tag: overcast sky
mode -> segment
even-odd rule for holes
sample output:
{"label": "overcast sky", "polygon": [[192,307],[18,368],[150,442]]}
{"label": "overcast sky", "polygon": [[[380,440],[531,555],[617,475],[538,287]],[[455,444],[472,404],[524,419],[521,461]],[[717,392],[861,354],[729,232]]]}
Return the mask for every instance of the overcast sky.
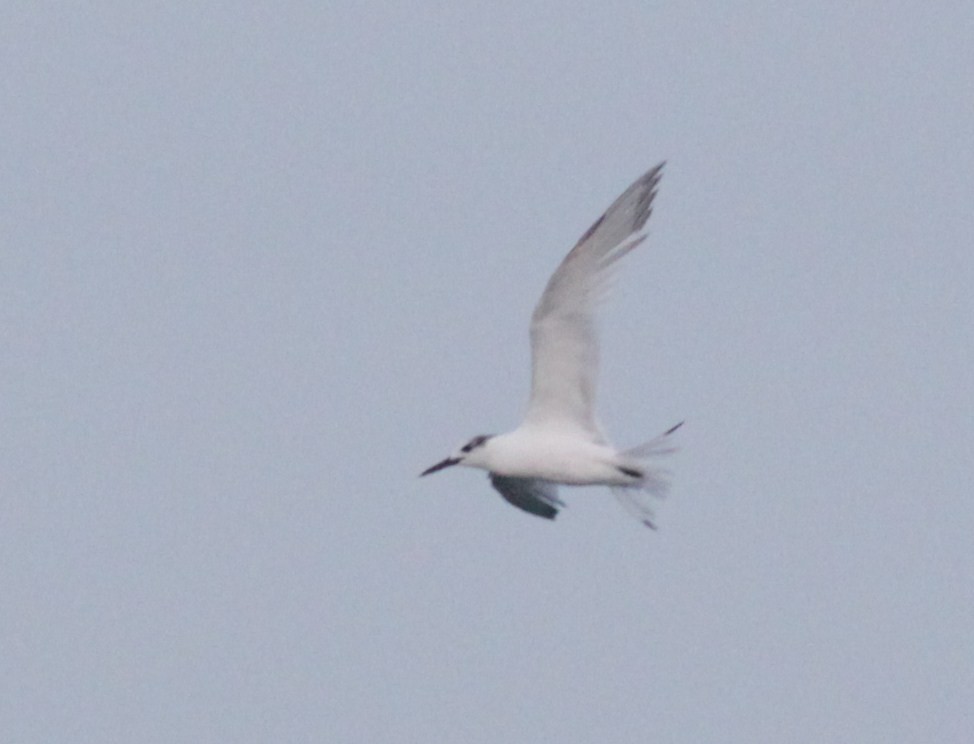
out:
{"label": "overcast sky", "polygon": [[[0,16],[0,732],[3,742],[376,742],[969,743],[974,726],[974,7],[970,2],[829,4],[633,2],[597,3],[148,3],[5,4]],[[416,475],[473,434],[508,431],[522,415],[528,387],[527,318],[548,276],[581,233],[638,174],[667,159],[647,242],[631,255],[603,312],[602,421],[618,445],[635,445],[685,418],[671,496],[660,506],[655,534],[630,518],[605,489],[563,489],[568,508],[552,523],[506,505],[480,472],[457,469],[420,480]]]}

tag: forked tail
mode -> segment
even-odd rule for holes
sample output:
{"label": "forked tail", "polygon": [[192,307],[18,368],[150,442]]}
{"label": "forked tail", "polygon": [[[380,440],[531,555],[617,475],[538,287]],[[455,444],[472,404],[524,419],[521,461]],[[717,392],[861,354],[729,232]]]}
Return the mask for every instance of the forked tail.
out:
{"label": "forked tail", "polygon": [[630,461],[641,474],[641,478],[630,485],[611,487],[612,492],[625,509],[649,528],[656,529],[654,512],[650,504],[651,498],[662,499],[669,490],[671,472],[667,469],[651,467],[653,459],[675,453],[677,449],[672,442],[671,437],[684,423],[682,421],[654,439],[622,452],[627,461]]}

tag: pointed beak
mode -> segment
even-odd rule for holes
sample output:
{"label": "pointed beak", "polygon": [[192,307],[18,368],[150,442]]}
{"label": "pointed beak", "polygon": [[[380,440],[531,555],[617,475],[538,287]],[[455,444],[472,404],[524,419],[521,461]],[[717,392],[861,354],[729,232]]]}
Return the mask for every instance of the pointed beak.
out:
{"label": "pointed beak", "polygon": [[421,477],[431,474],[451,466],[455,465],[460,462],[459,458],[449,457],[430,467],[421,473],[420,476]]}

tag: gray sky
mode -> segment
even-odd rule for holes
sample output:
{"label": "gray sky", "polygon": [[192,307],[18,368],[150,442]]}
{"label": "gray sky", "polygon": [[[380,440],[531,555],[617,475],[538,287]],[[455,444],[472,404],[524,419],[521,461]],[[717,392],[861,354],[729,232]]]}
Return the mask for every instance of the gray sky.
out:
{"label": "gray sky", "polygon": [[[11,742],[748,742],[967,743],[974,727],[974,321],[974,82],[974,5],[868,2],[798,11],[770,3],[462,3],[104,4],[57,11],[11,2],[0,12],[0,391],[0,739]],[[629,258],[603,318],[602,420],[617,443],[633,445],[685,418],[672,495],[658,511],[659,533],[644,530],[602,489],[566,490],[567,510],[552,524],[509,508],[473,470],[415,477],[471,434],[508,430],[521,416],[528,384],[527,318],[547,277],[579,235],[635,176],[663,158],[669,161],[645,245]]]}

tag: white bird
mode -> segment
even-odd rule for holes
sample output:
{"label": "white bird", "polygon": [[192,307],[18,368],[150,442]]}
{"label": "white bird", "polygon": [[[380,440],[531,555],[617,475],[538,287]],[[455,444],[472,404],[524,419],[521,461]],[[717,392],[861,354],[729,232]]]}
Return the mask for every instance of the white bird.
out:
{"label": "white bird", "polygon": [[683,422],[642,445],[619,451],[608,442],[597,421],[594,408],[599,352],[594,317],[595,306],[607,293],[609,278],[616,263],[646,239],[642,230],[650,215],[664,163],[660,163],[635,181],[582,236],[551,277],[533,313],[530,328],[532,352],[532,386],[526,415],[520,426],[508,434],[475,436],[450,456],[421,473],[421,477],[457,464],[487,470],[493,486],[510,504],[538,516],[553,520],[564,503],[557,496],[557,485],[608,485],[621,503],[645,525],[655,529],[654,514],[647,497],[662,497],[668,488],[667,471],[648,467],[653,458],[674,452],[668,440]]}

